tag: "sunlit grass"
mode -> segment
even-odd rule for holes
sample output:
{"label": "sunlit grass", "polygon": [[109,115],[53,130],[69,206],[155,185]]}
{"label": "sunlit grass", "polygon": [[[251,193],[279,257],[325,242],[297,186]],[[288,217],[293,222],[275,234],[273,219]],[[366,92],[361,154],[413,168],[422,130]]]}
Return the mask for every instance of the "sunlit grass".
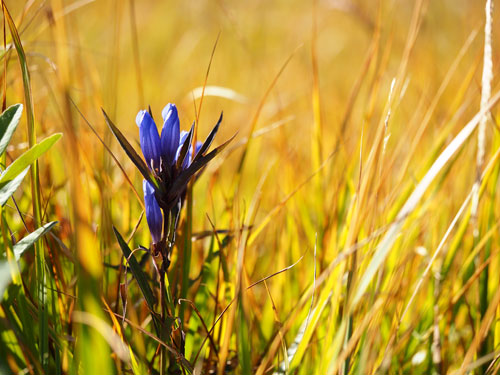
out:
{"label": "sunlit grass", "polygon": [[[1,91],[7,106],[24,103],[23,116],[2,160],[2,170],[36,143],[62,132],[62,139],[45,153],[1,211],[0,292],[0,373],[62,374],[93,373],[342,374],[406,374],[497,373],[500,369],[500,302],[499,205],[496,191],[499,176],[498,85],[496,81],[498,12],[492,11],[491,91],[487,93],[486,1],[279,1],[275,2],[179,1],[11,1],[4,1],[14,22],[6,22]],[[211,150],[237,135],[190,186],[181,216],[166,282],[166,314],[161,314],[159,277],[149,251],[151,236],[143,213],[142,178],[107,126],[111,121],[140,154],[136,112],[150,106],[158,125],[162,108],[169,102],[177,104],[183,131],[196,122],[196,140],[204,140],[223,111],[225,115]],[[44,236],[33,249],[24,249],[15,263],[15,243],[45,224]]]}

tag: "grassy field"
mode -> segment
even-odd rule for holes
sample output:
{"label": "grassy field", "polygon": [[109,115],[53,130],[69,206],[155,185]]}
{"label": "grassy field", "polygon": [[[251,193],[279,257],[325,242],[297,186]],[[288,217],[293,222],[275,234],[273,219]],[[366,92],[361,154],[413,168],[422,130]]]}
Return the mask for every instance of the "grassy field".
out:
{"label": "grassy field", "polygon": [[[468,374],[500,374],[500,200],[497,191],[500,168],[500,131],[497,114],[500,13],[490,0],[397,1],[393,0],[163,1],[155,0],[4,0],[0,85],[3,114],[0,118],[0,262],[0,374]],[[193,139],[204,141],[223,112],[223,118],[211,148],[199,153],[201,159],[216,155],[188,184],[177,226],[166,214],[164,232],[166,247],[176,234],[169,267],[165,249],[156,257],[145,213],[142,176],[123,148],[125,138],[142,158],[136,114],[149,108],[160,129],[162,109],[169,103],[176,103],[182,131],[194,124]],[[224,148],[216,148],[235,136]]]}

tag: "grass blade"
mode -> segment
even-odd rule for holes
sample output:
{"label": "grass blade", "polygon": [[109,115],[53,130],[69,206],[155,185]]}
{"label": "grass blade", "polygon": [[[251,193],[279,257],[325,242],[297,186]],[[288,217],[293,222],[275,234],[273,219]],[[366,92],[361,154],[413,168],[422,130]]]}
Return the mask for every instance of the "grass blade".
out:
{"label": "grass blade", "polygon": [[406,217],[413,211],[425,192],[439,172],[440,172],[452,157],[470,136],[477,126],[480,119],[487,110],[488,112],[500,98],[500,92],[497,92],[494,97],[490,100],[488,106],[484,108],[471,120],[464,127],[439,156],[417,186],[397,215],[396,220],[390,227],[381,242],[366,270],[363,274],[355,294],[351,308],[353,308],[361,299],[378,269],[382,265],[393,245],[398,235]]}
{"label": "grass blade", "polygon": [[[48,371],[49,358],[48,337],[48,313],[46,308],[45,267],[45,249],[42,242],[40,245],[35,247],[37,285],[35,293],[35,297],[38,301],[40,317],[39,332],[39,357],[44,370]],[[35,118],[30,76],[28,65],[24,49],[15,24],[3,0],[2,5],[3,13],[8,25],[19,60],[22,74],[23,85],[27,117],[28,137],[28,141],[30,148],[34,147],[36,143]],[[41,194],[38,166],[36,158],[32,160],[31,179],[32,203],[36,226],[38,227],[42,225]],[[16,175],[26,168],[27,165],[20,169]]]}
{"label": "grass blade", "polygon": [[223,114],[222,111],[220,117],[218,121],[207,137],[205,141],[196,155],[193,161],[194,162],[200,158],[210,147],[216,134],[217,134],[220,124],[223,118]]}
{"label": "grass blade", "polygon": [[62,134],[60,132],[48,137],[38,144],[35,145],[28,150],[19,157],[12,163],[9,166],[0,176],[0,184],[5,184],[11,181],[15,178],[27,168],[34,163],[37,159],[51,148],[54,144],[57,141],[61,138]]}
{"label": "grass blade", "polygon": [[0,184],[0,206],[4,206],[8,200],[14,193],[20,185],[22,182],[29,169],[29,167],[28,167],[20,173],[13,179],[6,182],[7,183]]}
{"label": "grass blade", "polygon": [[197,160],[193,161],[194,162],[176,178],[170,190],[171,194],[168,198],[168,202],[176,198],[182,191],[190,179],[201,169],[216,156],[233,140],[236,134],[220,146],[216,148],[206,155],[201,157]]}
{"label": "grass blade", "polygon": [[149,169],[143,160],[138,154],[118,128],[114,124],[108,116],[104,110],[102,110],[105,120],[111,131],[118,141],[119,143],[131,160],[136,166],[145,179],[149,181],[152,185],[158,188],[158,184],[151,174]]}
{"label": "grass blade", "polygon": [[29,249],[36,241],[50,231],[57,223],[57,220],[52,222],[48,223],[34,231],[25,237],[16,244],[13,249],[14,251],[16,261],[18,261],[25,251]]}
{"label": "grass blade", "polygon": [[127,244],[117,229],[113,225],[113,230],[123,253],[131,270],[133,275],[136,280],[148,306],[151,312],[155,326],[158,331],[159,327],[155,311],[154,313],[154,308],[156,301],[153,293],[146,277],[135,257]]}

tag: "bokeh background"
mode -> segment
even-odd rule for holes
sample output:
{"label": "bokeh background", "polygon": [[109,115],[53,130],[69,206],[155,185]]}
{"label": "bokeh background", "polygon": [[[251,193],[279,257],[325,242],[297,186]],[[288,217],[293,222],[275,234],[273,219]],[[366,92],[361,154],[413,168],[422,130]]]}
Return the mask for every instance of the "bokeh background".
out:
{"label": "bokeh background", "polygon": [[[480,109],[484,41],[485,1],[449,0],[214,1],[84,0],[77,1],[5,0],[23,41],[31,76],[38,139],[62,131],[62,141],[40,160],[42,195],[47,219],[60,221],[54,233],[60,242],[48,242],[47,256],[58,303],[49,317],[63,322],[53,328],[70,338],[67,345],[52,343],[50,369],[76,373],[72,352],[81,359],[86,373],[104,366],[112,372],[125,373],[131,366],[117,358],[98,334],[78,337],[78,324],[71,320],[72,311],[88,309],[116,330],[147,370],[155,372],[155,343],[127,322],[112,320],[103,307],[105,302],[116,314],[124,314],[118,291],[126,276],[112,267],[124,262],[112,230],[113,225],[130,241],[130,248],[149,247],[150,235],[141,214],[142,179],[105,124],[102,108],[139,151],[135,115],[149,105],[156,120],[167,103],[177,104],[182,128],[187,130],[196,117],[205,83],[206,87],[198,123],[198,139],[205,138],[223,110],[224,117],[215,145],[237,134],[230,146],[206,169],[193,188],[192,219],[183,214],[169,278],[174,294],[189,282],[187,298],[194,302],[200,316],[189,306],[179,311],[186,335],[186,358],[191,362],[206,335],[199,317],[209,326],[235,296],[238,306],[223,316],[213,335],[218,350],[204,346],[200,368],[227,373],[301,373],[449,373],[461,367],[494,298],[499,283],[497,166],[481,198],[478,218],[461,217],[429,274],[422,278],[424,270],[476,179],[476,132],[461,148],[406,219],[391,250],[360,302],[352,306],[353,295],[382,237],[406,200],[443,149]],[[17,56],[12,48],[6,52],[7,104],[23,102],[23,84]],[[146,329],[152,328],[139,290],[129,276],[127,318]],[[493,360],[500,346],[500,327],[497,312],[474,359]],[[486,163],[492,158],[500,142],[494,109],[487,126]],[[182,279],[183,249],[188,219],[194,233],[188,281]],[[493,90],[495,94],[498,59],[498,11],[493,9]],[[26,148],[27,137],[23,120],[8,151],[11,159]],[[30,225],[31,202],[28,178],[26,187],[15,196]],[[27,285],[35,285],[32,254],[22,261]],[[290,269],[236,296],[234,291],[294,264]],[[21,371],[26,364],[12,353],[3,367]],[[404,319],[400,318],[421,277],[423,284]],[[93,363],[92,339],[102,343],[103,355]],[[21,228],[20,217],[11,209],[12,227]],[[212,221],[225,245],[221,247],[213,233]],[[144,271],[155,274],[150,260],[145,260]],[[111,149],[123,172],[103,144]],[[243,269],[238,269],[238,255],[243,259]],[[490,262],[477,272],[482,262]]]}

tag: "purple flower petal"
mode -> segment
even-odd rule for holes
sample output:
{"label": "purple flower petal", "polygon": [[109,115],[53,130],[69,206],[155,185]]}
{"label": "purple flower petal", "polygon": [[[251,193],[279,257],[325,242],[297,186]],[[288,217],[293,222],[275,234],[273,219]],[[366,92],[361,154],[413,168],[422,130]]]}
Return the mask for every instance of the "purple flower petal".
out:
{"label": "purple flower petal", "polygon": [[163,218],[161,210],[159,206],[155,197],[155,193],[154,188],[147,180],[143,180],[143,187],[147,221],[154,244],[158,243],[161,239],[163,222]]}
{"label": "purple flower petal", "polygon": [[164,121],[162,130],[161,135],[161,144],[162,156],[166,162],[168,166],[172,165],[175,161],[176,157],[176,152],[179,142],[179,133],[180,129],[178,113],[176,106],[170,103],[166,105],[162,112],[163,121]]}
{"label": "purple flower petal", "polygon": [[161,153],[160,144],[160,139],[156,125],[150,114],[147,111],[143,110],[137,114],[136,120],[140,133],[140,145],[147,165],[152,170],[160,168],[160,157]]}

